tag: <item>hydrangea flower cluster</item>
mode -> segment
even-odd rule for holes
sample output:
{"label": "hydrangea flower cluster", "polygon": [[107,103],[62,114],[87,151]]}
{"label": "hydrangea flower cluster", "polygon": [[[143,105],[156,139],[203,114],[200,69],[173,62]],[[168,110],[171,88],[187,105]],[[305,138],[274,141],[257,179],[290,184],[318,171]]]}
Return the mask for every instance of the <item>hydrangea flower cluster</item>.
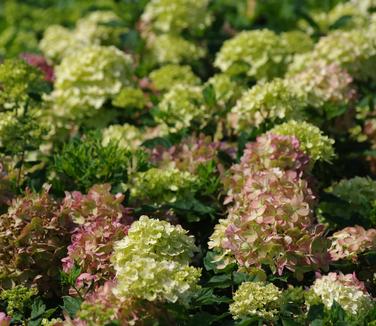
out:
{"label": "hydrangea flower cluster", "polygon": [[314,43],[310,36],[306,33],[296,30],[295,30],[287,32],[281,33],[280,38],[281,36],[282,41],[286,46],[288,50],[289,48],[290,53],[294,54],[305,53],[311,51],[314,47]]}
{"label": "hydrangea flower cluster", "polygon": [[40,42],[39,46],[43,53],[51,62],[58,63],[67,55],[81,49],[81,48],[92,45],[117,45],[120,39],[120,35],[126,30],[122,26],[121,21],[117,15],[110,11],[94,11],[79,20],[78,21],[74,30],[70,30],[60,25],[51,25],[45,30],[43,38]]}
{"label": "hydrangea flower cluster", "polygon": [[217,102],[222,105],[233,105],[235,101],[239,98],[244,90],[244,88],[235,81],[228,74],[222,73],[218,73],[220,74],[216,74],[207,81],[206,85],[211,85],[214,89]]}
{"label": "hydrangea flower cluster", "polygon": [[375,36],[371,26],[369,29],[356,29],[349,31],[335,31],[326,36],[321,38],[312,51],[297,57],[289,68],[290,72],[297,72],[305,69],[310,65],[318,61],[322,61],[328,64],[337,64],[342,68],[348,71],[355,79],[365,80],[369,78],[376,79],[371,68],[374,65],[376,53],[376,49]]}
{"label": "hydrangea flower cluster", "polygon": [[200,47],[194,43],[185,39],[177,35],[163,34],[154,37],[148,40],[148,45],[150,49],[154,56],[154,59],[160,64],[166,64],[170,63],[172,64],[189,63],[193,61],[197,60],[203,57],[206,52],[204,48]]}
{"label": "hydrangea flower cluster", "polygon": [[206,125],[211,115],[211,113],[207,107],[203,105],[203,96],[201,87],[197,86],[179,84],[171,88],[163,97],[159,105],[159,111],[156,117],[156,120],[163,125],[165,125],[171,133],[178,132],[185,128],[188,128],[196,126],[201,128]]}
{"label": "hydrangea flower cluster", "polygon": [[0,300],[5,301],[7,306],[7,314],[12,317],[18,313],[22,313],[26,309],[31,306],[32,302],[32,297],[36,296],[38,292],[36,288],[28,288],[22,285],[18,285],[13,288],[6,290],[0,291]]}
{"label": "hydrangea flower cluster", "polygon": [[225,204],[231,203],[227,219],[221,220],[210,239],[209,247],[217,252],[217,261],[230,262],[234,259],[242,269],[247,270],[252,267],[261,267],[266,264],[275,273],[282,274],[285,269],[294,272],[296,277],[301,279],[305,272],[321,268],[326,269],[330,257],[327,252],[328,242],[324,237],[324,225],[314,225],[312,206],[315,199],[305,180],[301,179],[301,174],[308,167],[309,159],[301,150],[299,141],[294,136],[278,136],[268,133],[263,136],[259,137],[255,143],[247,145],[246,149],[239,165],[233,166],[231,170],[232,176],[225,181],[225,186],[229,189]]}
{"label": "hydrangea flower cluster", "polygon": [[200,80],[193,72],[190,66],[184,65],[169,64],[155,70],[150,73],[149,77],[154,87],[159,91],[167,91],[171,89],[175,84],[198,85],[200,84]]}
{"label": "hydrangea flower cluster", "polygon": [[107,146],[111,141],[116,141],[121,148],[130,149],[137,149],[142,143],[146,135],[138,128],[132,125],[128,124],[124,124],[122,125],[112,125],[102,131],[102,135],[103,139],[102,142],[103,146]]}
{"label": "hydrangea flower cluster", "polygon": [[323,238],[324,226],[320,225],[314,226],[311,206],[314,198],[305,181],[298,178],[297,173],[292,171],[284,172],[278,169],[271,169],[260,172],[256,172],[247,178],[241,193],[235,196],[233,205],[230,209],[228,218],[231,222],[225,232],[225,239],[222,243],[223,249],[230,249],[239,265],[243,268],[269,266],[272,271],[281,275],[285,268],[293,272],[300,280],[305,272],[322,268],[326,269],[329,258],[327,252],[328,242]]}
{"label": "hydrangea flower cluster", "polygon": [[353,227],[347,227],[341,230],[334,233],[330,238],[332,244],[329,250],[331,257],[332,261],[337,261],[341,259],[347,259],[351,260],[355,262],[360,254],[368,250],[376,249],[376,229],[372,229],[366,230],[362,227],[357,225]]}
{"label": "hydrangea flower cluster", "polygon": [[[44,92],[46,87],[46,83],[43,79],[43,76],[40,70],[22,60],[10,59],[0,63],[0,82],[1,86],[0,91],[0,104],[1,112],[13,110],[19,110],[21,113],[26,107],[31,108],[35,102],[33,95]],[[13,115],[13,120],[16,115]]]}
{"label": "hydrangea flower cluster", "polygon": [[148,309],[137,303],[137,301],[131,298],[124,298],[116,296],[113,291],[116,287],[116,282],[112,281],[107,281],[104,285],[100,287],[94,292],[89,294],[81,305],[77,314],[78,318],[73,321],[73,325],[83,326],[96,325],[104,325],[108,323],[120,320],[127,325],[137,324],[137,322],[141,323],[143,319],[146,319],[150,313]]}
{"label": "hydrangea flower cluster", "polygon": [[147,100],[144,94],[140,88],[132,87],[123,87],[114,97],[112,100],[112,105],[118,108],[125,109],[132,109],[141,110],[146,106],[147,102]]}
{"label": "hydrangea flower cluster", "polygon": [[202,134],[197,137],[193,136],[189,137],[181,142],[182,143],[173,146],[167,149],[166,148],[154,149],[152,153],[152,159],[160,168],[167,168],[172,166],[181,171],[185,171],[195,175],[199,166],[214,160],[217,164],[218,169],[222,172],[223,168],[220,164],[218,157],[219,151],[223,151],[232,157],[234,154],[234,149],[230,145],[223,142],[213,142],[211,138]]}
{"label": "hydrangea flower cluster", "polygon": [[347,274],[347,275],[333,273],[317,278],[310,289],[329,310],[335,300],[348,314],[361,316],[363,314],[372,306],[372,300],[370,296],[366,291],[363,283],[358,280],[354,274]]}
{"label": "hydrangea flower cluster", "polygon": [[[279,77],[283,76],[294,49],[290,48],[289,35],[281,37],[270,30],[262,29],[263,30],[247,31],[241,32],[231,39],[226,41],[218,53],[215,60],[214,65],[222,71],[232,75],[239,75],[244,74],[257,80],[269,80],[275,77]],[[299,53],[303,50],[299,48]]]}
{"label": "hydrangea flower cluster", "polygon": [[43,53],[46,58],[52,63],[60,62],[67,54],[71,53],[83,46],[75,38],[72,32],[68,29],[62,26],[58,25],[51,25],[45,30],[43,38],[40,42],[39,47]]}
{"label": "hydrangea flower cluster", "polygon": [[330,162],[335,156],[333,145],[334,144],[334,140],[324,135],[322,131],[317,127],[309,123],[304,121],[299,121],[291,120],[287,122],[276,126],[270,132],[274,134],[283,135],[290,135],[296,137],[299,141],[301,150],[307,154],[313,163],[319,160]]}
{"label": "hydrangea flower cluster", "polygon": [[258,84],[253,87],[242,95],[231,110],[228,117],[230,125],[237,131],[245,131],[252,127],[260,127],[263,123],[270,122],[277,122],[283,120],[301,116],[302,110],[306,104],[304,98],[295,89],[292,84],[285,80],[281,79],[274,79],[273,81],[263,84]]}
{"label": "hydrangea flower cluster", "polygon": [[35,67],[39,69],[43,72],[44,78],[45,80],[49,82],[53,82],[54,78],[54,71],[52,66],[48,64],[48,63],[45,58],[41,55],[30,53],[24,53],[23,55],[22,53],[22,58],[30,65]]}
{"label": "hydrangea flower cluster", "polygon": [[279,305],[279,301],[281,297],[281,291],[274,285],[270,283],[265,285],[261,282],[243,282],[233,296],[234,301],[230,306],[230,311],[234,318],[235,319],[239,319],[256,316],[268,320],[272,320],[278,312]]}
{"label": "hydrangea flower cluster", "polygon": [[4,312],[0,312],[0,326],[10,326],[11,324],[12,317],[11,319],[11,317],[6,315]]}
{"label": "hydrangea flower cluster", "polygon": [[55,88],[51,95],[51,99],[57,107],[58,113],[65,115],[72,116],[92,115],[98,109],[108,100],[115,96],[121,89],[125,85],[129,84],[131,65],[132,63],[130,57],[114,47],[106,47],[95,45],[85,47],[71,55],[65,56],[60,65],[57,66],[55,71],[56,75]]}
{"label": "hydrangea flower cluster", "polygon": [[240,192],[244,185],[245,180],[244,175],[248,176],[255,172],[259,171],[268,170],[274,168],[278,168],[285,171],[292,170],[299,172],[305,172],[309,162],[309,157],[301,151],[299,141],[293,136],[276,135],[272,133],[267,133],[257,138],[255,142],[249,143],[247,144],[239,164],[236,164],[231,167],[231,177],[225,180],[226,188],[230,189],[229,190],[226,203],[232,202],[232,194]]}
{"label": "hydrangea flower cluster", "polygon": [[326,64],[323,62],[316,62],[301,72],[291,77],[291,82],[299,91],[304,93],[307,97],[307,101],[310,106],[320,109],[326,105],[347,105],[355,99],[356,92],[352,84],[353,79],[348,73],[335,63],[331,64]]}
{"label": "hydrangea flower cluster", "polygon": [[211,22],[211,18],[208,12],[207,8],[210,0],[176,0],[172,2],[168,0],[152,0],[147,5],[141,17],[144,24],[148,25],[157,32],[168,33],[179,33],[189,28],[189,30],[195,29],[198,31],[204,30]]}
{"label": "hydrangea flower cluster", "polygon": [[148,204],[172,203],[184,198],[190,194],[193,190],[198,181],[197,178],[188,172],[181,171],[175,168],[160,169],[156,168],[152,168],[144,172],[137,173],[131,181],[129,186],[130,190],[131,201],[133,202],[150,203]]}
{"label": "hydrangea flower cluster", "polygon": [[58,290],[52,284],[58,285],[57,279],[59,274],[60,260],[64,257],[69,239],[69,232],[71,228],[71,222],[69,217],[59,214],[59,205],[48,195],[48,186],[39,195],[28,190],[24,196],[14,199],[6,214],[0,215],[0,280],[3,285],[11,283],[16,283],[21,280],[29,284],[36,284],[41,293]]}
{"label": "hydrangea flower cluster", "polygon": [[85,44],[110,45],[118,45],[119,43],[121,34],[125,32],[125,28],[120,26],[122,26],[122,22],[118,16],[114,12],[110,11],[95,11],[90,13],[86,16],[78,20],[74,31],[74,35],[77,40]]}
{"label": "hydrangea flower cluster", "polygon": [[134,222],[128,232],[128,236],[122,240],[117,242],[113,256],[113,261],[116,272],[118,283],[114,292],[117,296],[133,297],[150,301],[164,301],[175,302],[179,300],[183,302],[187,302],[192,294],[197,288],[197,282],[201,273],[200,269],[189,266],[189,262],[196,248],[194,244],[194,237],[188,236],[186,231],[180,226],[173,226],[167,222],[148,218],[147,216],[142,216],[139,221]]}
{"label": "hydrangea flower cluster", "polygon": [[62,259],[64,272],[68,272],[76,265],[81,268],[83,275],[81,278],[91,278],[97,285],[114,277],[114,271],[110,261],[113,248],[115,242],[122,239],[127,235],[130,219],[125,208],[121,204],[124,199],[124,195],[111,195],[109,185],[96,185],[90,189],[86,196],[78,192],[67,194],[61,208],[62,213],[69,216],[76,221],[78,225],[72,234],[72,243],[68,247],[68,256]]}

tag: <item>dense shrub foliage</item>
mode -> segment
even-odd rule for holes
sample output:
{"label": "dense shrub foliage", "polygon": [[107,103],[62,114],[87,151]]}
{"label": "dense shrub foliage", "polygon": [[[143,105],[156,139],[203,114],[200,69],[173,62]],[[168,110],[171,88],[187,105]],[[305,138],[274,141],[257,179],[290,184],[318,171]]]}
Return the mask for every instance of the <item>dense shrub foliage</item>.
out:
{"label": "dense shrub foliage", "polygon": [[79,0],[0,0],[0,326],[26,325],[35,326],[175,326],[257,326],[325,326],[376,326],[376,2],[372,0]]}

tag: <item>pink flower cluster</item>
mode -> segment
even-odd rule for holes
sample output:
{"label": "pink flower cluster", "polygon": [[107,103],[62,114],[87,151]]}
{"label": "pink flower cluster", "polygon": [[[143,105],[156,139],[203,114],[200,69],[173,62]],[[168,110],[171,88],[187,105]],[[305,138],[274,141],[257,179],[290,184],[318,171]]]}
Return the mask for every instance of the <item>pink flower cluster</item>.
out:
{"label": "pink flower cluster", "polygon": [[121,321],[121,325],[144,325],[143,321],[149,318],[153,315],[159,314],[158,306],[151,302],[142,302],[129,298],[120,297],[113,294],[113,290],[116,286],[116,282],[112,281],[108,281],[104,283],[104,285],[99,287],[92,293],[87,296],[82,304],[78,313],[78,317],[72,320],[67,316],[65,322],[57,325],[85,326],[94,325],[104,325],[116,321]]}
{"label": "pink flower cluster", "polygon": [[356,91],[353,85],[353,80],[349,73],[336,64],[328,64],[322,61],[318,61],[307,69],[292,77],[292,82],[306,92],[308,99],[308,103],[314,107],[319,108],[326,104],[335,105],[345,105],[350,103],[356,99]]}
{"label": "pink flower cluster", "polygon": [[347,227],[339,231],[334,233],[330,239],[332,240],[332,244],[329,251],[333,261],[337,261],[341,259],[350,259],[355,262],[358,258],[358,255],[367,250],[376,249],[376,229],[372,229],[366,230],[362,227],[357,225],[353,227]]}
{"label": "pink flower cluster", "polygon": [[232,254],[241,268],[246,268],[268,266],[275,273],[282,274],[285,269],[292,271],[298,279],[302,279],[304,273],[321,268],[327,270],[329,259],[327,250],[329,243],[324,236],[324,226],[314,224],[312,208],[315,198],[306,181],[302,177],[303,172],[309,161],[299,148],[299,143],[294,137],[278,136],[267,134],[258,138],[256,142],[248,145],[239,165],[234,166],[231,171],[232,175],[229,185],[229,194],[225,203],[232,203],[227,220],[228,223],[220,243],[221,249]]}
{"label": "pink flower cluster", "polygon": [[4,312],[0,312],[0,326],[10,326],[11,321],[11,317],[7,316]]}
{"label": "pink flower cluster", "polygon": [[54,72],[53,67],[49,65],[44,57],[40,55],[31,53],[24,53],[23,55],[22,53],[22,58],[29,64],[35,67],[40,69],[43,72],[45,80],[49,82],[53,82],[55,77],[54,76]]}
{"label": "pink flower cluster", "polygon": [[127,234],[131,219],[129,215],[129,211],[121,204],[125,197],[121,194],[113,195],[110,191],[110,185],[96,185],[90,189],[87,195],[84,195],[79,192],[67,193],[61,208],[61,214],[70,216],[78,225],[73,232],[72,239],[72,244],[68,246],[68,256],[62,259],[64,272],[68,272],[76,264],[80,267],[83,273],[77,281],[79,287],[91,282],[99,284],[114,277],[114,271],[110,262],[114,242],[124,238]]}
{"label": "pink flower cluster", "polygon": [[7,279],[2,280],[6,282],[17,282],[21,280],[29,284],[34,284],[38,285],[39,293],[59,291],[59,286],[57,280],[59,274],[60,260],[64,257],[69,240],[72,224],[69,218],[59,214],[59,204],[48,194],[49,188],[47,185],[40,194],[27,190],[24,196],[14,199],[6,214],[0,215],[0,274],[7,275]]}
{"label": "pink flower cluster", "polygon": [[247,144],[240,162],[240,164],[232,165],[230,177],[225,179],[225,186],[228,190],[228,196],[225,203],[227,204],[233,200],[232,196],[243,189],[245,180],[255,172],[274,168],[278,168],[284,171],[291,170],[300,173],[305,172],[308,167],[309,160],[308,156],[301,151],[299,142],[295,137],[291,136],[276,135],[271,133],[267,133],[257,138],[255,142]]}
{"label": "pink flower cluster", "polygon": [[162,167],[169,165],[173,162],[174,167],[182,171],[187,171],[194,174],[198,166],[212,160],[217,162],[218,171],[223,172],[223,168],[220,164],[218,158],[218,152],[223,151],[234,158],[236,149],[224,142],[212,141],[211,137],[206,136],[202,134],[198,136],[191,136],[180,143],[168,149],[161,147],[154,149],[152,153],[152,159],[156,165]]}

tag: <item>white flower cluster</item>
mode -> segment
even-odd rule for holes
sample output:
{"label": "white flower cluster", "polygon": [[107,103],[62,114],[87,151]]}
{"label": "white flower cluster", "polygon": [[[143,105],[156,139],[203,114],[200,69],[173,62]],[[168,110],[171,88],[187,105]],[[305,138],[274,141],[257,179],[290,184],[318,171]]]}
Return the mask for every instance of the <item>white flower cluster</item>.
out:
{"label": "white flower cluster", "polygon": [[367,311],[372,305],[372,300],[369,294],[367,293],[354,282],[352,282],[353,275],[339,275],[335,273],[329,273],[329,274],[320,278],[316,279],[311,288],[315,295],[317,295],[325,306],[330,309],[335,300],[347,313],[354,315],[361,314]]}

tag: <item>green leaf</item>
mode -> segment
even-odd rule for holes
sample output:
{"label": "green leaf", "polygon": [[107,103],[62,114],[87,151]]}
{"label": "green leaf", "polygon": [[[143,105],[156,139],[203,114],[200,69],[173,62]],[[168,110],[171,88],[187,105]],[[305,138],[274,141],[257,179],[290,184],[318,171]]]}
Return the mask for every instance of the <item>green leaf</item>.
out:
{"label": "green leaf", "polygon": [[29,326],[38,326],[40,325],[46,311],[46,307],[41,298],[37,297],[33,302],[31,309],[32,309],[30,319],[28,323]]}
{"label": "green leaf", "polygon": [[210,106],[208,107],[213,107],[216,103],[216,97],[215,90],[213,86],[214,85],[209,85],[204,88],[202,93],[203,93],[204,100],[206,105]]}
{"label": "green leaf", "polygon": [[172,146],[172,144],[169,139],[160,137],[158,137],[144,141],[142,145],[143,146],[147,148],[154,148],[158,146],[162,146],[163,147],[168,148]]}
{"label": "green leaf", "polygon": [[346,314],[344,310],[340,304],[334,300],[330,310],[330,319],[337,322],[345,322],[346,318]]}
{"label": "green leaf", "polygon": [[226,317],[230,314],[229,313],[225,313],[218,316],[217,315],[213,315],[207,312],[200,312],[196,314],[191,318],[190,319],[187,325],[189,326],[206,325],[211,325],[215,322],[217,322]]}
{"label": "green leaf", "polygon": [[68,313],[70,317],[74,318],[77,312],[80,308],[82,301],[80,298],[78,298],[67,296],[63,296],[63,302],[64,304],[62,308]]}
{"label": "green leaf", "polygon": [[215,295],[212,288],[202,288],[196,295],[194,298],[194,302],[193,304],[198,306],[205,305],[228,303],[232,301],[230,298],[224,297],[220,297]]}
{"label": "green leaf", "polygon": [[226,288],[230,286],[231,286],[232,282],[231,275],[229,274],[222,274],[220,275],[216,275],[211,278],[208,282],[207,285],[211,287],[218,288]]}
{"label": "green leaf", "polygon": [[285,326],[300,326],[301,324],[297,322],[294,321],[294,319],[286,318],[282,318],[281,321],[282,321],[282,325]]}
{"label": "green leaf", "polygon": [[322,304],[318,304],[320,305],[315,305],[311,306],[309,311],[307,317],[309,321],[320,320],[322,320],[324,317],[324,305]]}

